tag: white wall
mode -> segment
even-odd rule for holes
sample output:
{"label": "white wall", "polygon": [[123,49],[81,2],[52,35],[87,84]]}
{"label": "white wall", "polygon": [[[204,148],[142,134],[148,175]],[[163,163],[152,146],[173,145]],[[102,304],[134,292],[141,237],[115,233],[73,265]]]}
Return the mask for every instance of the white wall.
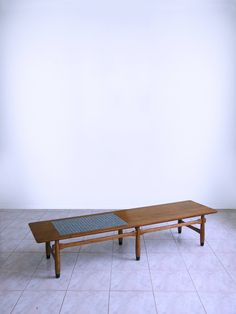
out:
{"label": "white wall", "polygon": [[235,184],[236,180],[235,71],[235,7],[232,1],[189,0],[185,1],[148,0],[138,1],[113,1],[95,0],[83,1],[1,0],[0,27],[1,44],[0,101],[0,207],[14,208],[123,208],[188,199],[192,199],[217,208],[236,208]]}

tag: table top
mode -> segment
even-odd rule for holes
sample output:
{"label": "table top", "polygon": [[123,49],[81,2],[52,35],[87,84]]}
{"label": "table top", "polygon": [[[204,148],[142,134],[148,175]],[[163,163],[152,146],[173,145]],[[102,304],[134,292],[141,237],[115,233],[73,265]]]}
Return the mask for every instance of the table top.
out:
{"label": "table top", "polygon": [[[184,201],[166,204],[149,206],[113,211],[109,212],[116,215],[126,222],[127,224],[123,226],[116,226],[87,231],[88,232],[79,232],[61,235],[57,230],[52,222],[71,219],[72,217],[61,219],[42,221],[29,223],[29,226],[34,236],[35,240],[39,243],[72,238],[88,235],[118,230],[155,224],[172,221],[180,219],[190,218],[198,216],[216,213],[217,211],[213,209],[190,200]],[[77,216],[78,217],[86,217],[100,215],[102,214],[95,214],[91,215]]]}

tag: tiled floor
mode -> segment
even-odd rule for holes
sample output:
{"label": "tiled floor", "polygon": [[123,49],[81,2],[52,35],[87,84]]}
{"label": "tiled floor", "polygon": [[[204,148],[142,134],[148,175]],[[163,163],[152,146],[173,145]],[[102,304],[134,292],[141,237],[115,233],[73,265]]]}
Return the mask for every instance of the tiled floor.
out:
{"label": "tiled floor", "polygon": [[37,244],[32,236],[27,223],[36,220],[43,220],[83,214],[85,211],[19,210],[0,210],[0,313],[43,313],[116,314],[139,314],[157,313],[178,314],[182,313],[236,314],[236,211],[230,210],[219,211],[216,215],[207,216],[206,233],[206,243],[204,247],[199,246],[199,235],[188,228],[183,228],[182,234],[178,234],[175,229],[145,235],[141,244],[141,260],[136,262],[134,252],[134,238],[125,238],[122,246],[118,246],[118,241],[93,244],[81,247],[77,247],[62,251],[61,279],[55,279],[53,259],[47,260],[44,253],[44,245]]}

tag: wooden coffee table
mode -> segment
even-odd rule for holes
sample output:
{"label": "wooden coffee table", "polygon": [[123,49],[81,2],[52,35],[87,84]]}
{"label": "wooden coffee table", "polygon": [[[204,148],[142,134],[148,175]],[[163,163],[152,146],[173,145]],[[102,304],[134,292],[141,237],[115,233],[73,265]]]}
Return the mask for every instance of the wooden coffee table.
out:
{"label": "wooden coffee table", "polygon": [[[176,228],[180,234],[183,226],[187,227],[200,234],[200,245],[203,246],[205,237],[205,215],[218,212],[213,209],[192,201],[183,201],[181,202],[149,206],[124,210],[119,210],[97,214],[73,217],[61,219],[34,222],[29,224],[31,230],[37,243],[45,243],[46,251],[46,257],[49,258],[51,253],[55,261],[55,270],[56,278],[60,278],[60,250],[71,247],[110,240],[117,239],[121,246],[123,238],[133,236],[136,238],[136,260],[140,260],[140,237],[142,234]],[[108,232],[117,231],[117,234],[115,234],[66,243],[60,243],[61,240],[86,236]],[[179,222],[162,226],[151,226],[155,224],[177,221]],[[199,217],[198,219],[187,221],[182,220],[194,217]],[[123,232],[127,229],[134,229],[131,231]],[[200,229],[193,225],[200,225]],[[141,228],[145,226],[150,226],[149,228]],[[53,246],[50,242],[54,242]]]}

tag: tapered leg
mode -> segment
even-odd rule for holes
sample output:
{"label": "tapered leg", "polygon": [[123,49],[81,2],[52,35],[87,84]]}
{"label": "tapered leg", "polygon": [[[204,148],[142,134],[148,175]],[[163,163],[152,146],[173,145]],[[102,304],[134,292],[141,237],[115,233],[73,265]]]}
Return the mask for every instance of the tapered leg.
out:
{"label": "tapered leg", "polygon": [[136,260],[140,260],[140,250],[141,252],[140,245],[140,228],[138,227],[134,228],[136,229]]}
{"label": "tapered leg", "polygon": [[60,251],[59,242],[57,239],[55,242],[55,272],[56,278],[59,278],[60,276]]}
{"label": "tapered leg", "polygon": [[203,246],[204,246],[205,236],[205,220],[204,216],[205,215],[201,216],[201,220],[200,233],[200,245]]}
{"label": "tapered leg", "polygon": [[[180,234],[182,231],[182,227],[178,227],[178,233]],[[181,223],[181,220],[178,220],[178,223]]]}
{"label": "tapered leg", "polygon": [[45,244],[46,252],[46,258],[49,259],[50,257],[50,253],[51,249],[50,246],[50,242],[46,242]]}
{"label": "tapered leg", "polygon": [[[121,245],[123,244],[123,238],[119,238],[118,241],[120,246]],[[118,234],[123,234],[123,230],[118,230]]]}

